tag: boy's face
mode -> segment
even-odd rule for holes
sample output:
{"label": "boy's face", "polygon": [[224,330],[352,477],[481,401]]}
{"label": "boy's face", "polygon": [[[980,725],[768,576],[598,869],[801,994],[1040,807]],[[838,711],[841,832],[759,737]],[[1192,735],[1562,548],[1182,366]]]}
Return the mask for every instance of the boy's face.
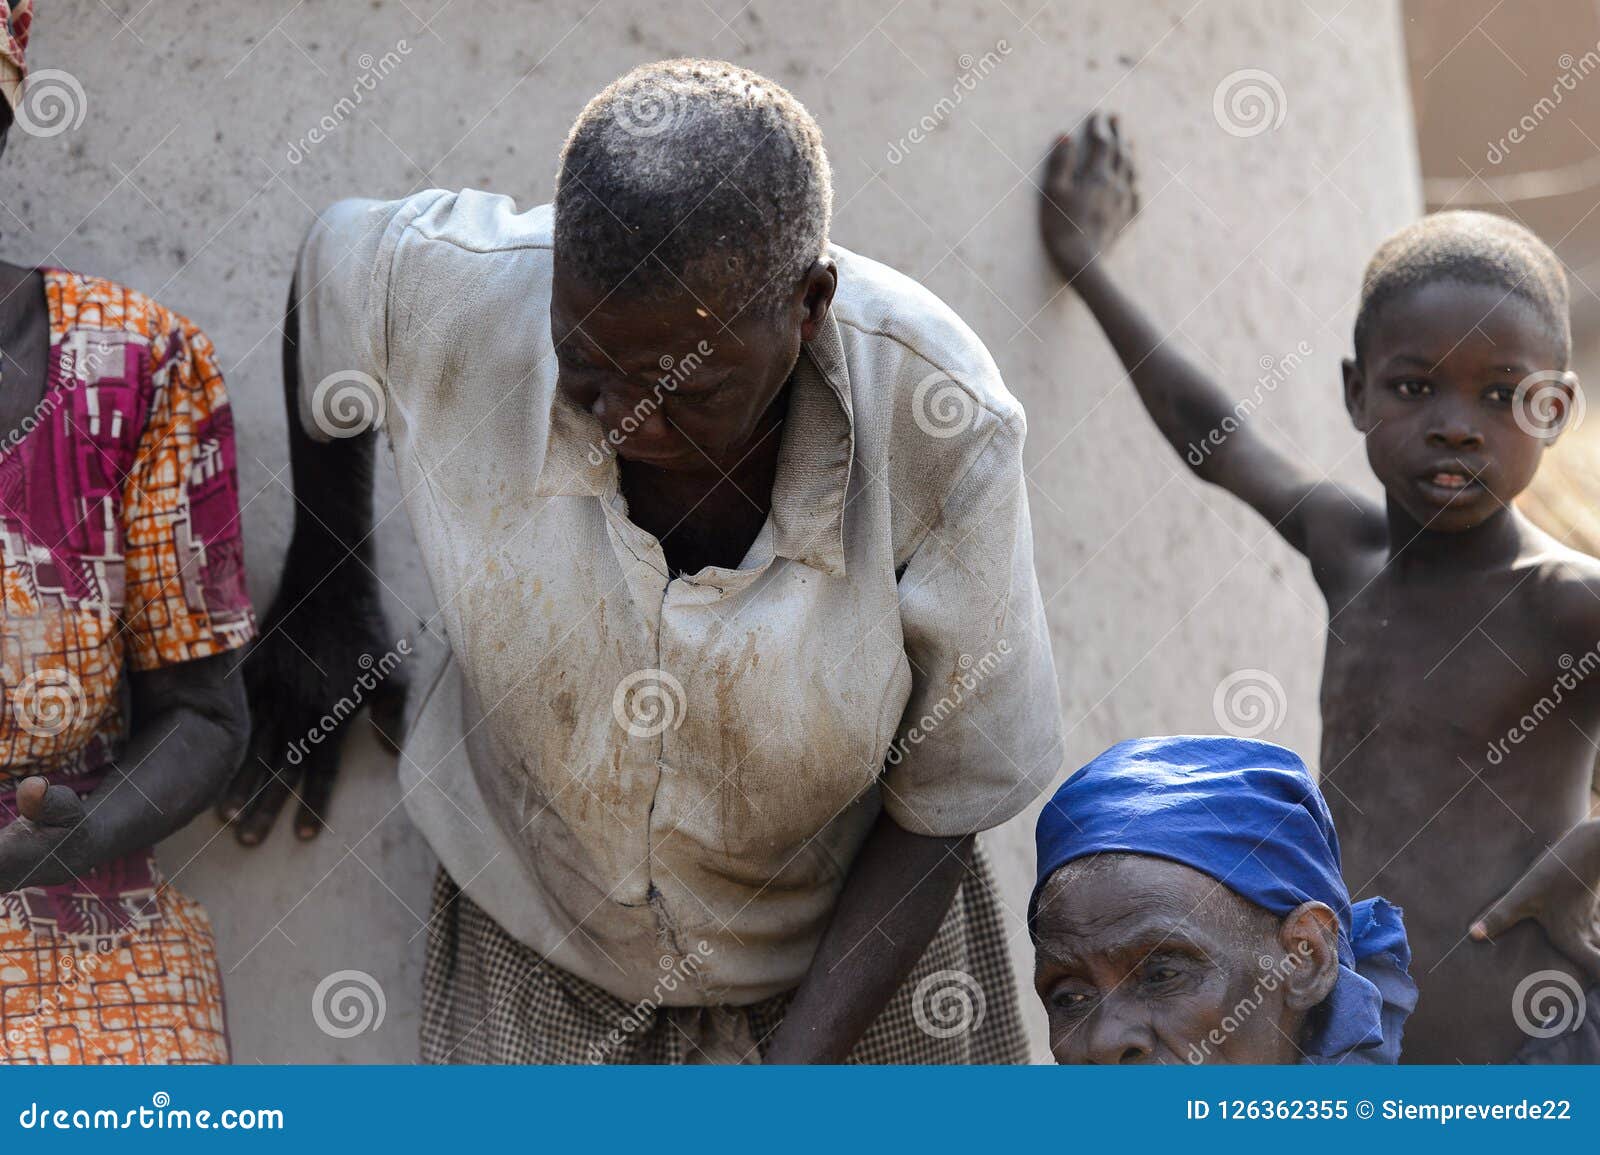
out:
{"label": "boy's face", "polygon": [[1052,1051],[1058,1063],[1292,1063],[1300,1059],[1294,1044],[1303,1015],[1288,1008],[1279,936],[1280,920],[1199,871],[1161,858],[1131,854],[1110,856],[1079,871],[1075,862],[1055,873],[1040,895],[1036,920],[1036,990],[1047,1010]]}
{"label": "boy's face", "polygon": [[1537,379],[1519,395],[1518,385],[1534,374],[1566,371],[1566,349],[1532,305],[1495,287],[1440,280],[1419,286],[1386,302],[1375,318],[1359,363],[1345,362],[1346,403],[1355,426],[1365,434],[1368,460],[1392,501],[1424,528],[1447,533],[1471,529],[1505,508],[1530,482],[1544,452],[1571,408],[1571,387],[1563,382]]}

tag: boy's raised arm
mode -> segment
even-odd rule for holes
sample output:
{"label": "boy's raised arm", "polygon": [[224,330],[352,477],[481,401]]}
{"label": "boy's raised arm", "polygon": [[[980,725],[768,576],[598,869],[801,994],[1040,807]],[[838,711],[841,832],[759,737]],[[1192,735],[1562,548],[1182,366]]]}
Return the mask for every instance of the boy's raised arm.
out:
{"label": "boy's raised arm", "polygon": [[1093,113],[1076,132],[1059,137],[1047,160],[1040,206],[1042,239],[1053,263],[1093,313],[1125,367],[1143,403],[1165,438],[1198,476],[1235,494],[1261,513],[1296,550],[1308,552],[1310,522],[1325,508],[1348,514],[1352,506],[1312,470],[1264,438],[1240,414],[1238,402],[1181,353],[1109,276],[1101,256],[1139,210],[1136,174],[1115,119]]}

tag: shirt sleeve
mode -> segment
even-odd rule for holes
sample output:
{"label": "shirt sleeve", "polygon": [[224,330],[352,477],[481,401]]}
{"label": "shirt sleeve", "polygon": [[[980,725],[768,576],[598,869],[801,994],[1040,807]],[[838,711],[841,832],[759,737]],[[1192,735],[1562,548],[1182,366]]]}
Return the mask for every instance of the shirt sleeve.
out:
{"label": "shirt sleeve", "polygon": [[400,238],[420,207],[419,196],[397,201],[348,199],[337,202],[318,217],[303,242],[296,265],[295,284],[298,295],[298,328],[299,412],[303,429],[315,440],[324,442],[382,428],[386,405],[385,380],[388,363],[388,303],[391,272]]}
{"label": "shirt sleeve", "polygon": [[904,829],[929,836],[958,836],[990,828],[1016,815],[1051,784],[1062,760],[1059,702],[1046,620],[1033,564],[1032,538],[1022,465],[1023,422],[1019,414],[1002,423],[945,504],[941,518],[912,555],[899,582],[902,630],[913,679],[910,697],[888,752],[882,782],[885,811]]}
{"label": "shirt sleeve", "polygon": [[199,329],[180,317],[168,316],[172,328],[152,346],[154,392],[150,410],[123,487],[125,587],[123,622],[131,668],[142,671],[206,657],[242,646],[255,635],[255,621],[246,587],[232,411],[212,344]]}

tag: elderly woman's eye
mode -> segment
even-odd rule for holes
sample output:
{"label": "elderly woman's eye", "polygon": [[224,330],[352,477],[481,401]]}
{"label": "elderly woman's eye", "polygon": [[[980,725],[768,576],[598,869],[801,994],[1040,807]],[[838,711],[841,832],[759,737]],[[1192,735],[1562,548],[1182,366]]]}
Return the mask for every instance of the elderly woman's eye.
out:
{"label": "elderly woman's eye", "polygon": [[1080,1013],[1087,1010],[1093,1000],[1093,993],[1082,988],[1070,987],[1059,987],[1051,992],[1049,1001],[1052,1007],[1067,1013]]}
{"label": "elderly woman's eye", "polygon": [[1153,963],[1143,971],[1143,977],[1146,984],[1158,987],[1166,986],[1176,982],[1183,976],[1183,970],[1174,963]]}

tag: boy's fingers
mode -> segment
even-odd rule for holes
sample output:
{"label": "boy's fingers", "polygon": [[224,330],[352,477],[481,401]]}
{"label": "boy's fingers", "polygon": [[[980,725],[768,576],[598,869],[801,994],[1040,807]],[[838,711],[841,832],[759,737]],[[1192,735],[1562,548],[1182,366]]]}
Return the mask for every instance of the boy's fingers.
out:
{"label": "boy's fingers", "polygon": [[1116,148],[1103,116],[1095,113],[1088,122],[1087,134],[1088,140],[1079,164],[1078,172],[1080,176],[1093,176],[1101,177],[1110,172]]}
{"label": "boy's fingers", "polygon": [[1514,889],[1483,912],[1473,922],[1469,931],[1470,936],[1477,941],[1491,941],[1511,927],[1529,917],[1530,913],[1523,905],[1518,890]]}
{"label": "boy's fingers", "polygon": [[1058,137],[1047,158],[1045,177],[1045,188],[1051,196],[1060,195],[1069,186],[1075,167],[1076,146],[1072,136],[1065,133]]}
{"label": "boy's fingers", "polygon": [[1587,933],[1580,933],[1562,937],[1567,941],[1556,942],[1556,946],[1577,966],[1585,973],[1591,985],[1600,985],[1600,945],[1595,942],[1592,929]]}

